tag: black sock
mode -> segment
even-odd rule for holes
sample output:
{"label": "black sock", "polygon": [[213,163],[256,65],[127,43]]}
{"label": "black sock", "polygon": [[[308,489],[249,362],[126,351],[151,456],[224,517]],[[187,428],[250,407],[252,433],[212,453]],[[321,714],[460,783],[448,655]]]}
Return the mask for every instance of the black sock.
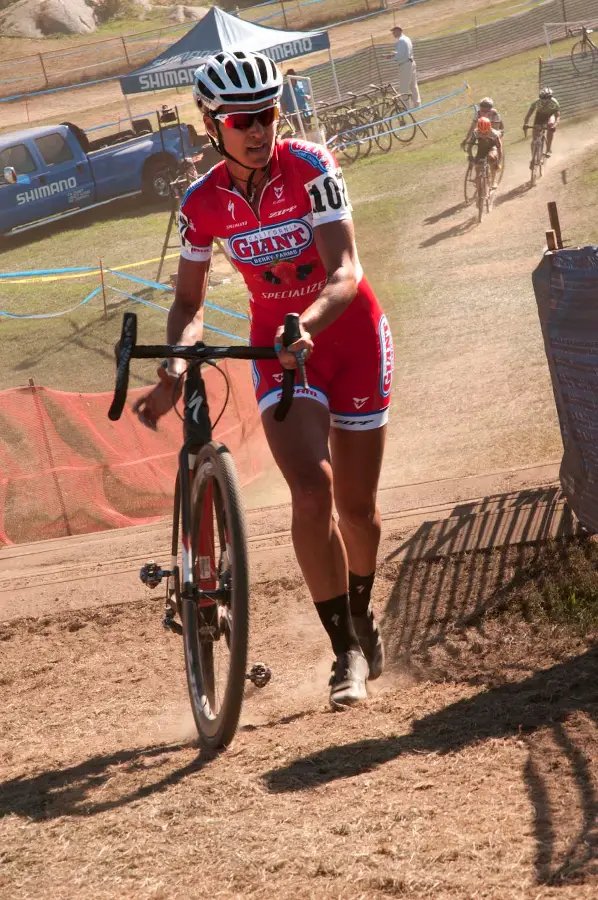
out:
{"label": "black sock", "polygon": [[375,572],[366,576],[359,576],[349,571],[349,585],[350,607],[352,615],[365,615],[369,606],[370,602],[372,588],[375,576]]}
{"label": "black sock", "polygon": [[315,603],[316,609],[325,628],[330,638],[335,656],[352,649],[358,649],[360,645],[352,621],[348,593],[323,602]]}

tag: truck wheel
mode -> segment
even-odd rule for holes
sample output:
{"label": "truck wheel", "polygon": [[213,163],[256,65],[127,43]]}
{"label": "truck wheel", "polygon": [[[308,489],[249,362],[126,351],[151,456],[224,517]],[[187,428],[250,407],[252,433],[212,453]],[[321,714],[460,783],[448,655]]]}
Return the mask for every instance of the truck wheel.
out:
{"label": "truck wheel", "polygon": [[143,190],[145,194],[149,199],[158,200],[164,200],[170,198],[171,194],[170,189],[170,182],[174,180],[175,174],[174,168],[164,160],[157,160],[148,165],[144,174]]}

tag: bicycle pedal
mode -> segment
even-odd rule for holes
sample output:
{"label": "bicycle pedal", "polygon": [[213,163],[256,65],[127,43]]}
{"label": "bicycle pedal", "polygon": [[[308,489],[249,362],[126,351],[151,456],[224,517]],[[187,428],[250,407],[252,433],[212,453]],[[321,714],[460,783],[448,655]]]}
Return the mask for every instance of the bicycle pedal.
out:
{"label": "bicycle pedal", "polygon": [[152,589],[159,585],[165,575],[171,574],[162,570],[160,566],[153,562],[150,562],[141,567],[139,575],[141,581],[148,587]]}
{"label": "bicycle pedal", "polygon": [[262,663],[257,663],[251,666],[250,672],[246,674],[246,679],[252,682],[256,687],[261,688],[265,687],[271,679],[272,675],[271,669]]}

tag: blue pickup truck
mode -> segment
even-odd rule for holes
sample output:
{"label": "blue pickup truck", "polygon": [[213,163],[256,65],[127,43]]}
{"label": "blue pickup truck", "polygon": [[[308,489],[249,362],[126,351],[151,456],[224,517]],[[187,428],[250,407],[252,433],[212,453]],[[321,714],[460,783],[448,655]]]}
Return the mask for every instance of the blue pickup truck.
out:
{"label": "blue pickup truck", "polygon": [[199,139],[193,126],[184,124],[163,128],[160,133],[152,131],[150,121],[145,118],[129,131],[91,141],[83,130],[71,123],[33,128],[16,132],[0,134],[0,235],[8,235],[109,202],[117,198],[141,193],[153,198],[168,197],[169,183],[181,161],[200,152]]}

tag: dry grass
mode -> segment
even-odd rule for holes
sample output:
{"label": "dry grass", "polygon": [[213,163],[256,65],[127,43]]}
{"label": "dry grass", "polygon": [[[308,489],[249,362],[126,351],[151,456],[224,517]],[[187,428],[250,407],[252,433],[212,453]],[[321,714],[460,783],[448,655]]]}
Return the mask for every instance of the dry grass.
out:
{"label": "dry grass", "polygon": [[[0,765],[1,890],[15,900],[50,896],[99,900],[286,897],[382,900],[391,897],[512,900],[585,900],[596,895],[596,736],[598,656],[589,635],[525,623],[512,610],[507,619],[488,614],[507,596],[541,584],[533,568],[545,551],[527,548],[383,567],[376,588],[376,605],[383,611],[393,671],[372,688],[369,704],[344,716],[326,710],[327,647],[300,583],[292,579],[256,585],[252,658],[266,658],[276,675],[267,692],[248,695],[242,729],[233,747],[219,758],[201,755],[194,746],[178,639],[160,629],[159,606],[150,599],[66,615],[17,621],[2,627],[3,744]],[[561,563],[585,546],[573,545],[573,553],[561,547]]]}

